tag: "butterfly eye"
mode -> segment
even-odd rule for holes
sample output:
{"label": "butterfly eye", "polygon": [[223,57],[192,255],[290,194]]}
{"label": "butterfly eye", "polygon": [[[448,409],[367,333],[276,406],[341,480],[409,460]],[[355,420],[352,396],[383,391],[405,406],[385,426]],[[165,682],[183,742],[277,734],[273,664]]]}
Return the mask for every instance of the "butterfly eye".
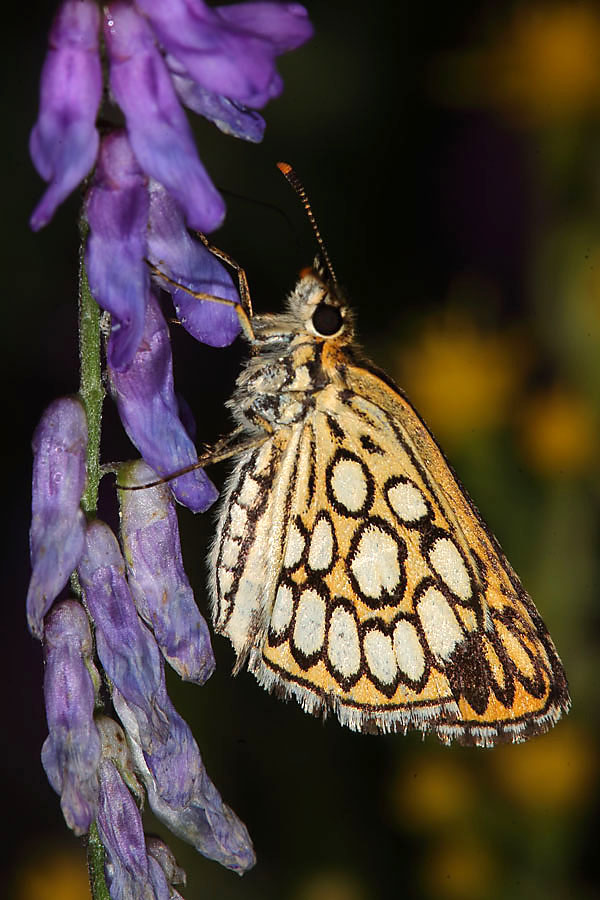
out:
{"label": "butterfly eye", "polygon": [[343,324],[343,318],[339,308],[325,303],[320,303],[316,308],[312,316],[312,323],[315,330],[318,335],[327,336],[331,336],[337,333],[341,328]]}

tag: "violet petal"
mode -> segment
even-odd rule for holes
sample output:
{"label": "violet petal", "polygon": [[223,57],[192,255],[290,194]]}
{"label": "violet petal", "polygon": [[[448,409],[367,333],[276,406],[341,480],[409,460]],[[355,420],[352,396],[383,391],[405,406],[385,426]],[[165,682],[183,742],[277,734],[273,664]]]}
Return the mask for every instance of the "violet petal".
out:
{"label": "violet petal", "polygon": [[[184,680],[203,684],[214,671],[215,663],[207,624],[197,608],[192,590],[183,567],[176,512],[167,485],[160,485],[146,490],[130,491],[119,491],[121,540],[127,567],[127,580],[139,615],[151,628],[163,655]],[[142,460],[122,465],[118,473],[118,483],[125,485],[145,484],[156,480],[156,474]]]}
{"label": "violet petal", "polygon": [[134,705],[129,703],[117,691],[113,691],[113,703],[128,735],[136,767],[146,787],[149,803],[156,816],[175,834],[192,845],[202,854],[241,874],[255,864],[255,854],[246,827],[224,802],[206,773],[197,745],[189,728],[166,696],[163,707],[168,719],[168,727],[164,734],[155,734],[149,721]]}
{"label": "violet petal", "polygon": [[96,520],[88,524],[85,547],[78,571],[87,606],[94,621],[97,652],[108,677],[129,701],[142,709],[157,731],[165,728],[165,720],[156,701],[157,695],[162,696],[164,676],[161,656],[154,638],[138,617],[125,577],[125,566],[116,537],[106,523]]}
{"label": "violet petal", "polygon": [[109,362],[114,369],[122,369],[131,363],[143,334],[146,301],[149,285],[149,272],[145,260],[149,202],[146,178],[140,168],[130,146],[125,132],[120,131],[105,137],[101,145],[97,170],[86,200],[86,215],[90,228],[86,252],[86,266],[91,291],[100,306],[111,313],[112,337],[109,346]]}
{"label": "violet petal", "polygon": [[74,600],[67,600],[55,605],[46,618],[44,637],[44,691],[49,734],[42,750],[42,763],[52,787],[61,795],[61,807],[68,826],[78,835],[86,834],[96,814],[98,799],[97,769],[100,759],[101,742],[94,720],[95,688],[90,669],[100,679],[92,664],[92,638],[86,613],[80,603]]}
{"label": "violet petal", "polygon": [[193,111],[212,122],[224,133],[256,144],[262,140],[266,126],[264,118],[257,112],[246,107],[240,103],[206,89],[189,77],[186,71],[174,57],[167,55],[166,60],[176,93],[183,104]]}
{"label": "violet petal", "polygon": [[51,219],[57,207],[87,174],[93,166],[97,154],[99,138],[95,123],[102,92],[102,77],[98,46],[99,12],[97,5],[91,0],[66,0],[59,9],[49,35],[49,50],[42,70],[39,115],[30,137],[30,153],[37,170],[49,186],[31,217],[30,224],[34,230],[40,229]]}
{"label": "violet petal", "polygon": [[85,520],[80,504],[86,477],[85,459],[87,440],[87,422],[82,404],[73,396],[54,401],[44,413],[34,435],[33,442],[34,459],[32,497],[32,519],[30,531],[30,545],[32,572],[27,597],[27,615],[29,627],[33,635],[41,639],[43,627],[42,622],[44,616],[78,564],[84,546]]}
{"label": "violet petal", "polygon": [[274,58],[276,54],[300,45],[312,35],[312,27],[304,8],[298,4],[283,4],[275,3],[253,4],[258,26],[253,28],[252,17],[239,10],[241,5],[210,8],[200,0],[178,0],[166,6],[159,0],[137,0],[138,6],[147,16],[166,52],[175,57],[187,72],[189,77],[207,90],[253,107],[260,107],[281,92],[282,82],[274,66]]}
{"label": "violet petal", "polygon": [[[151,467],[162,476],[167,476],[198,461],[196,450],[179,417],[177,400],[174,391],[169,332],[157,300],[150,291],[143,338],[131,365],[125,372],[119,372],[109,368],[109,383],[123,424],[131,440]],[[170,487],[178,500],[194,511],[204,511],[215,501],[218,493],[202,469],[194,470],[169,482]]]}
{"label": "violet petal", "polygon": [[134,799],[112,761],[106,758],[100,765],[100,795],[97,822],[100,839],[106,851],[105,872],[110,893],[112,900],[156,900],[149,874],[148,863],[143,827],[140,813]]}
{"label": "violet petal", "polygon": [[128,134],[133,150],[142,169],[165,186],[183,207],[189,226],[201,231],[210,231],[219,226],[224,218],[225,208],[223,200],[211,181],[198,157],[195,142],[185,114],[178,100],[163,58],[156,47],[154,37],[148,24],[133,8],[118,2],[111,4],[105,14],[105,39],[110,61],[110,86],[115,99],[125,114]]}
{"label": "violet petal", "polygon": [[[239,296],[229,273],[221,262],[201,242],[192,239],[186,227],[180,208],[163,186],[152,180],[149,186],[150,200],[150,226],[148,236],[148,256],[151,262],[167,276],[192,291],[199,292],[238,303]],[[171,293],[178,318],[184,328],[198,340],[213,346],[221,347],[230,344],[240,332],[240,326],[238,316],[233,308],[208,300],[202,300],[164,280],[157,279],[157,283]]]}

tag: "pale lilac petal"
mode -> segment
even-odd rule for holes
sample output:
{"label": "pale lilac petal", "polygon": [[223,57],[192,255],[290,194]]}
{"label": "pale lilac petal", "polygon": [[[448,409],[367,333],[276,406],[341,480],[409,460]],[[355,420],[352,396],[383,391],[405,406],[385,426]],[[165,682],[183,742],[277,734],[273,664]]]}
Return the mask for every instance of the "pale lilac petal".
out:
{"label": "pale lilac petal", "polygon": [[41,639],[44,616],[78,564],[84,545],[85,517],[80,508],[80,501],[85,486],[86,470],[87,422],[82,404],[74,396],[56,400],[44,413],[33,437],[34,459],[32,497],[32,519],[30,531],[30,545],[32,572],[27,597],[27,615],[29,627],[33,635]]}
{"label": "pale lilac petal", "polygon": [[130,146],[125,132],[119,131],[104,138],[101,145],[97,170],[86,200],[86,216],[90,229],[86,252],[86,267],[91,292],[100,306],[111,313],[112,338],[109,344],[109,362],[114,369],[122,369],[130,364],[142,338],[147,295],[149,287],[149,272],[145,261],[149,203],[146,177],[140,168]]}
{"label": "pale lilac petal", "polygon": [[[148,464],[161,476],[167,476],[197,461],[197,452],[178,415],[178,405],[174,390],[169,332],[157,300],[150,292],[143,339],[130,367],[122,373],[109,368],[109,383],[125,430]],[[202,469],[194,470],[169,482],[170,487],[178,501],[196,512],[205,510],[215,501],[218,493]]]}
{"label": "pale lilac petal", "polygon": [[[162,185],[152,180],[149,187],[150,195],[150,226],[148,236],[148,258],[163,273],[190,290],[239,303],[239,296],[231,276],[222,263],[199,240],[193,240],[188,231],[180,208]],[[238,316],[233,308],[214,302],[200,299],[164,280],[157,278],[157,284],[171,293],[178,318],[184,328],[198,340],[213,346],[225,346],[231,343],[239,333],[240,327]]]}
{"label": "pale lilac petal", "polygon": [[90,171],[96,158],[99,138],[95,123],[102,92],[102,77],[98,46],[99,10],[94,0],[67,0],[60,7],[49,36],[49,49],[42,72],[39,116],[30,136],[30,152],[35,166],[49,186],[31,217],[30,224],[34,230],[40,229],[51,219],[57,207]]}
{"label": "pale lilac petal", "polygon": [[221,224],[225,213],[224,202],[211,181],[198,157],[194,140],[188,121],[178,100],[163,58],[156,47],[154,37],[148,24],[132,8],[121,3],[113,3],[105,14],[105,39],[110,61],[110,84],[113,95],[125,115],[128,134],[133,150],[142,169],[165,186],[185,210],[186,220],[191,227],[204,232],[213,230]]}
{"label": "pale lilac petal", "polygon": [[[163,655],[184,680],[203,684],[214,671],[215,663],[208,628],[196,605],[193,592],[186,575],[181,554],[177,517],[169,491],[165,484],[151,488],[135,491],[119,491],[121,541],[126,562],[128,584],[139,614],[152,630]],[[146,484],[156,480],[156,473],[142,461],[121,465],[118,474],[118,483],[124,485]]]}
{"label": "pale lilac petal", "polygon": [[93,644],[87,616],[79,601],[69,600],[55,605],[46,618],[44,637],[44,691],[49,734],[42,750],[42,763],[52,787],[61,797],[61,807],[68,826],[78,835],[86,834],[96,815],[98,796],[97,768],[100,760],[101,741],[94,720],[96,689],[90,672],[94,672],[99,683],[99,677],[92,663]]}

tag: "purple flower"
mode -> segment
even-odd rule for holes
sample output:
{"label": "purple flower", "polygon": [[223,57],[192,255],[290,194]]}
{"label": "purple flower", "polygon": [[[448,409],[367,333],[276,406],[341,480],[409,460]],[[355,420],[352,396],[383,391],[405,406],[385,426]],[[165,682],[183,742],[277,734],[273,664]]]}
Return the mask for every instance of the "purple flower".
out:
{"label": "purple flower", "polygon": [[105,871],[107,883],[112,900],[156,900],[149,871],[147,853],[141,815],[134,799],[114,763],[109,759],[104,759],[100,767],[100,792],[97,822],[99,835],[106,852]]}
{"label": "purple flower", "polygon": [[31,227],[37,231],[49,222],[57,207],[91,170],[97,155],[99,138],[95,123],[102,92],[102,75],[98,48],[99,8],[93,0],[66,0],[60,8],[49,34],[49,49],[41,76],[40,114],[30,136],[30,153],[37,171],[50,185],[31,217]]}
{"label": "purple flower", "polygon": [[[134,3],[115,2],[104,8],[103,23],[112,101],[120,106],[133,150],[142,171],[158,180],[181,204],[189,226],[209,232],[223,220],[224,204],[198,158],[188,123],[177,98],[216,123],[224,131],[249,140],[259,140],[264,126],[261,118],[244,107],[260,107],[280,93],[283,85],[274,65],[276,56],[302,45],[313,33],[304,7],[294,3],[252,3],[210,8],[200,0],[138,0]],[[98,46],[99,12],[94,0],[63,0],[50,35],[50,47],[42,75],[40,113],[31,138],[31,151],[36,168],[51,185],[32,218],[32,227],[39,228],[48,223],[58,205],[92,168],[98,151],[98,135],[95,124],[102,91],[101,66]]]}
{"label": "purple flower", "polygon": [[158,732],[140,709],[126,700],[117,690],[113,690],[113,703],[128,735],[133,754],[135,766],[145,785],[150,805],[155,815],[175,834],[192,845],[202,854],[241,874],[255,865],[255,854],[245,825],[225,803],[207,774],[196,743],[188,726],[175,710],[166,694],[161,705],[161,712],[167,717],[168,727]]}
{"label": "purple flower", "polygon": [[162,690],[163,674],[161,656],[155,641],[149,630],[144,626],[137,615],[125,576],[125,565],[115,536],[107,524],[97,520],[89,524],[86,535],[85,548],[78,571],[87,606],[94,621],[97,650],[102,665],[109,678],[131,702],[142,708],[149,719],[155,720],[157,728],[164,727],[164,718],[157,710],[156,696]]}
{"label": "purple flower", "polygon": [[[191,238],[179,207],[164,188],[155,181],[151,181],[149,188],[150,196],[150,225],[148,235],[148,258],[163,273],[190,291],[203,293],[237,303],[240,298],[231,277],[225,268],[203,244]],[[179,320],[184,328],[196,339],[212,346],[228,346],[240,332],[239,320],[234,308],[211,301],[202,300],[162,279],[156,279],[159,286],[170,292]]]}
{"label": "purple flower", "polygon": [[55,791],[61,795],[61,806],[67,824],[78,835],[86,834],[96,815],[98,796],[97,768],[100,760],[101,741],[93,717],[99,677],[92,661],[92,639],[87,616],[81,604],[74,600],[67,600],[55,605],[46,618],[44,637],[44,689],[49,735],[42,748],[42,762],[48,778]]}
{"label": "purple flower", "polygon": [[[131,7],[122,3],[114,3],[109,6],[104,29],[106,44],[110,60],[110,85],[113,96],[126,116],[128,134],[134,152],[142,169],[149,175],[161,182],[184,209],[189,226],[202,231],[211,231],[222,223],[225,212],[224,203],[209,178],[198,157],[190,126],[178,100],[165,63],[155,44],[155,37],[147,22]],[[163,8],[171,15],[172,4],[162,2]]]}
{"label": "purple flower", "polygon": [[[150,627],[165,658],[179,674],[182,679],[203,684],[213,672],[215,664],[208,628],[195,603],[193,593],[183,567],[176,513],[166,484],[145,490],[119,492],[120,508],[121,541],[127,566],[127,581],[139,615]],[[121,465],[118,474],[118,483],[124,485],[145,484],[157,479],[155,473],[141,461]]]}
{"label": "purple flower", "polygon": [[167,4],[158,0],[137,0],[137,5],[149,19],[161,44],[186,70],[191,78],[205,89],[258,109],[282,92],[282,82],[274,66],[275,56],[299,46],[312,36],[312,28],[305,9],[298,3],[248,3],[210,8],[200,0],[180,0]]}
{"label": "purple flower", "polygon": [[106,524],[96,521],[88,527],[85,551],[79,567],[79,574],[88,607],[95,623],[98,655],[111,682],[113,704],[126,732],[133,755],[134,766],[144,782],[152,810],[175,833],[195,846],[198,851],[237,871],[243,872],[254,863],[254,853],[245,827],[224,803],[205,771],[197,745],[188,726],[178,714],[167,695],[162,660],[153,637],[138,617],[124,574],[125,566],[115,537]]}
{"label": "purple flower", "polygon": [[44,413],[32,439],[34,455],[30,544],[32,571],[27,597],[27,615],[29,627],[33,635],[41,639],[43,628],[43,618],[76,567],[83,550],[85,529],[85,517],[79,506],[86,479],[85,458],[87,442],[87,423],[83,407],[77,398],[67,397],[55,401]]}
{"label": "purple flower", "polygon": [[130,364],[142,337],[150,275],[145,261],[149,210],[147,180],[139,166],[124,132],[117,131],[103,139],[94,180],[86,198],[86,217],[90,227],[86,253],[86,265],[90,289],[100,306],[111,313],[111,340],[109,346],[109,363],[113,368],[121,369]]}
{"label": "purple flower", "polygon": [[[130,438],[151,467],[163,477],[197,462],[197,452],[179,417],[177,400],[174,391],[169,333],[155,296],[150,291],[143,339],[130,367],[125,372],[109,369],[110,388],[119,411],[120,418]],[[215,500],[218,493],[202,469],[196,469],[168,483],[177,499],[194,511],[205,511]]]}

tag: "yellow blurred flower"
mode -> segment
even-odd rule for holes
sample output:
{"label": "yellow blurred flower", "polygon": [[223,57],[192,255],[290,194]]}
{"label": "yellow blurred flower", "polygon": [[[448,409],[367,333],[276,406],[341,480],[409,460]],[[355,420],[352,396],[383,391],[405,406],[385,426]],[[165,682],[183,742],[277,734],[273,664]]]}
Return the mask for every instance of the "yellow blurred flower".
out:
{"label": "yellow blurred flower", "polygon": [[403,348],[401,357],[397,361],[395,374],[399,383],[442,441],[455,442],[467,434],[500,426],[507,421],[528,364],[528,356],[523,342],[512,334],[487,332],[479,327],[463,313],[452,312],[445,321],[431,321],[421,335],[411,347]]}
{"label": "yellow blurred flower", "polygon": [[597,457],[599,446],[597,426],[593,412],[582,396],[561,385],[557,385],[546,392],[533,397],[522,407],[520,418],[521,441],[523,452],[533,469],[547,475],[570,474],[586,470]]}
{"label": "yellow blurred flower", "polygon": [[422,874],[422,882],[428,896],[453,900],[476,900],[493,894],[491,887],[497,879],[496,864],[487,847],[480,843],[472,836],[451,835],[434,847],[423,861]]}
{"label": "yellow blurred flower", "polygon": [[72,852],[62,849],[41,854],[31,852],[29,864],[21,866],[15,873],[15,885],[14,900],[88,900],[90,893],[84,850],[78,845]]}
{"label": "yellow blurred flower", "polygon": [[314,873],[305,880],[294,894],[294,900],[365,900],[366,894],[363,885],[350,872],[332,869]]}
{"label": "yellow blurred flower", "polygon": [[437,76],[437,89],[444,92],[450,101],[495,106],[526,123],[538,124],[577,117],[585,110],[596,111],[600,103],[600,13],[596,4],[588,3],[544,2],[517,9],[505,29],[489,49],[462,53],[442,61]]}
{"label": "yellow blurred flower", "polygon": [[473,805],[473,784],[468,773],[456,757],[445,751],[437,755],[415,757],[408,765],[403,761],[403,769],[391,785],[389,799],[394,817],[407,829],[446,826],[468,815]]}
{"label": "yellow blurred flower", "polygon": [[504,793],[517,805],[541,813],[558,813],[571,809],[584,807],[593,797],[598,774],[598,750],[590,736],[579,727],[567,720],[548,734],[519,745],[504,745],[497,748],[488,755],[487,760],[496,782]]}

